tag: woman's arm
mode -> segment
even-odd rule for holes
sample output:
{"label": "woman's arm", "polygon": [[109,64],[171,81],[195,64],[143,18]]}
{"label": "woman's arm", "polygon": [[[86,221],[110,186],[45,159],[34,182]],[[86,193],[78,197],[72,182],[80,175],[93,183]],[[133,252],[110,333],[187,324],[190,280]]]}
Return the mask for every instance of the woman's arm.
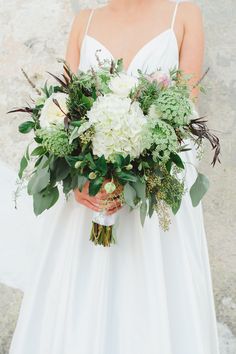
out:
{"label": "woman's arm", "polygon": [[[202,17],[200,8],[196,4],[185,2],[180,4],[180,17],[182,17],[182,22],[184,25],[184,31],[183,38],[180,50],[180,67],[185,73],[190,74],[194,74],[193,78],[190,80],[193,85],[201,78],[202,74],[202,70],[204,55],[204,34]],[[192,93],[192,97],[197,97],[199,89],[193,89]]]}
{"label": "woman's arm", "polygon": [[71,28],[68,40],[65,59],[68,65],[74,73],[76,73],[79,65],[80,57],[80,48],[84,34],[85,29],[87,24],[88,18],[91,10],[87,9],[86,10],[82,10],[74,17]]}

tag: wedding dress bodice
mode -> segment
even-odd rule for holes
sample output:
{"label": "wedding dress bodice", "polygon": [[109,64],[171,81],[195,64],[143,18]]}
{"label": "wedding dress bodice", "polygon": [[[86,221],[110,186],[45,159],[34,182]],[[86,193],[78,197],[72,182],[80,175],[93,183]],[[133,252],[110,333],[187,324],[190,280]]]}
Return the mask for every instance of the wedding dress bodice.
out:
{"label": "wedding dress bodice", "polygon": [[[138,69],[142,70],[143,72],[150,73],[161,67],[162,71],[167,71],[171,68],[178,68],[179,64],[179,52],[177,40],[174,28],[175,19],[177,11],[178,3],[177,1],[174,11],[171,26],[164,31],[158,34],[143,45],[138,51],[129,64],[127,71],[128,74],[136,75]],[[79,69],[85,71],[91,67],[96,67],[98,64],[96,57],[97,53],[100,60],[111,59],[115,59],[110,50],[102,43],[93,36],[88,35],[88,29],[95,10],[92,10],[88,21],[81,47],[80,54],[80,62]]]}

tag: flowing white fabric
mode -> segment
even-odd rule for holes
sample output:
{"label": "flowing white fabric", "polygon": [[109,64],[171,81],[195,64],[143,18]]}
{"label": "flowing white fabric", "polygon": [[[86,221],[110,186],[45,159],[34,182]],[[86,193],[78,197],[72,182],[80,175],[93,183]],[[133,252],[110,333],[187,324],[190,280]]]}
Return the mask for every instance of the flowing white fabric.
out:
{"label": "flowing white fabric", "polygon": [[[188,193],[185,195],[179,213],[172,217],[172,222],[169,232],[164,232],[159,228],[157,215],[146,221],[144,227],[141,227],[138,210],[131,212],[125,206],[120,212],[117,230],[117,244],[109,248],[94,245],[89,239],[93,212],[77,203],[72,196],[67,202],[62,197],[57,205],[37,219],[31,213],[28,197],[22,201],[20,211],[13,210],[10,191],[14,177],[5,167],[1,165],[1,195],[5,195],[1,204],[2,228],[0,256],[0,279],[12,286],[19,287],[25,291],[19,318],[11,345],[10,354],[215,354],[219,353],[211,278],[201,205],[193,209]],[[128,72],[135,75],[138,68],[148,72],[160,66],[165,69],[178,65],[178,48],[173,28],[170,28],[146,44],[138,53],[130,64]],[[96,66],[95,54],[97,49],[101,49],[100,55],[104,58],[112,58],[110,51],[94,38],[86,33],[81,50],[80,70],[85,70],[91,66]],[[196,164],[195,154],[194,150],[182,154],[187,167],[186,184],[191,186],[196,177],[196,170],[190,163]],[[10,183],[7,189],[5,181]]]}

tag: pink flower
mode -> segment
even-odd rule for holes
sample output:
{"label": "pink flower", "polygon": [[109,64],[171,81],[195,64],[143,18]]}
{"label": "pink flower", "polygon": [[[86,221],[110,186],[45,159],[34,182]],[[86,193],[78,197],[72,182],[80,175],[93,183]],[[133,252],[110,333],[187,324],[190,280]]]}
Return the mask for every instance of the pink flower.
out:
{"label": "pink flower", "polygon": [[171,82],[171,80],[170,76],[166,73],[162,71],[159,70],[150,75],[148,79],[152,82],[155,81],[160,84],[166,87],[170,86]]}

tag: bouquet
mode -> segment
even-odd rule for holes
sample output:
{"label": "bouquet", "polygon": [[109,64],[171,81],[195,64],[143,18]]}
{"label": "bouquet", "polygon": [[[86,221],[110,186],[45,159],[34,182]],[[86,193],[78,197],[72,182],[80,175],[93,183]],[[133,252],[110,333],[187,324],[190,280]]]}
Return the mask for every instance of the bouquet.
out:
{"label": "bouquet", "polygon": [[[27,147],[26,152],[20,162],[19,179],[26,180],[28,194],[33,197],[34,212],[37,216],[57,203],[61,184],[63,192],[66,196],[72,191],[77,189],[82,190],[85,184],[89,182],[89,195],[94,196],[101,190],[105,191],[106,196],[100,212],[94,212],[90,239],[96,244],[108,246],[115,242],[114,229],[116,214],[110,216],[106,213],[110,200],[117,200],[124,205],[128,205],[130,209],[139,208],[141,223],[144,224],[147,214],[150,218],[157,211],[161,227],[165,230],[169,229],[171,211],[176,214],[180,207],[182,198],[186,191],[184,178],[185,164],[181,158],[181,152],[191,149],[186,142],[192,140],[199,149],[204,140],[208,140],[214,151],[213,166],[219,160],[220,146],[218,137],[211,133],[204,117],[198,117],[190,96],[190,77],[185,75],[179,70],[174,69],[166,73],[159,69],[149,75],[140,71],[137,76],[129,76],[123,71],[122,59],[115,61],[100,61],[97,69],[92,68],[86,72],[79,71],[75,75],[64,61],[64,72],[60,77],[50,73],[56,81],[55,85],[45,84],[43,88],[36,89],[38,96],[33,101],[33,106],[14,109],[9,112],[24,112],[30,114],[30,119],[20,124],[19,131],[24,134],[33,131],[34,148]],[[193,206],[197,206],[208,189],[209,182],[206,176],[198,172],[197,178],[189,191]],[[30,161],[33,166],[32,171],[26,173]]]}

